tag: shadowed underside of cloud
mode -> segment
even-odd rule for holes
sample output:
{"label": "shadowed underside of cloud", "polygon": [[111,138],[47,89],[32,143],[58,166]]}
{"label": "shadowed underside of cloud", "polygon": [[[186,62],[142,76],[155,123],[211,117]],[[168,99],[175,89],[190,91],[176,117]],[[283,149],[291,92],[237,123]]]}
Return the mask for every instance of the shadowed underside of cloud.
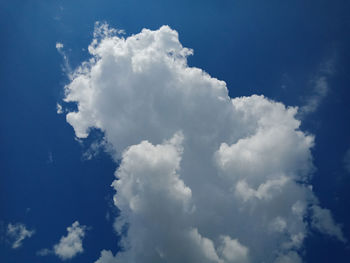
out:
{"label": "shadowed underside of cloud", "polygon": [[[166,26],[154,31],[144,29],[141,33],[125,38],[121,37],[105,25],[98,25],[95,31],[94,39],[89,48],[92,58],[72,73],[72,82],[65,87],[65,102],[77,102],[78,110],[67,114],[67,120],[73,127],[78,138],[86,138],[93,127],[103,131],[111,153],[116,161],[121,161],[112,185],[116,191],[114,203],[122,212],[113,225],[123,237],[121,242],[124,249],[115,255],[108,251],[102,251],[97,263],[127,262],[302,262],[300,255],[304,240],[312,226],[345,242],[340,227],[335,224],[329,211],[321,208],[308,183],[313,168],[310,150],[314,143],[314,137],[299,130],[300,122],[296,117],[297,109],[256,95],[231,99],[225,83],[210,76],[202,70],[187,65],[187,56],[192,55],[192,50],[182,47],[177,32]],[[309,217],[313,218],[313,224],[308,225]]]}

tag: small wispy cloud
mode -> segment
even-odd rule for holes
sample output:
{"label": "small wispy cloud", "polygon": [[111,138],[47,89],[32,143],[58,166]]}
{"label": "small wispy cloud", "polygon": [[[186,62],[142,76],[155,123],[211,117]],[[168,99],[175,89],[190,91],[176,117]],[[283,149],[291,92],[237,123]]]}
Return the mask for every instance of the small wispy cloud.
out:
{"label": "small wispy cloud", "polygon": [[93,142],[83,154],[83,156],[82,154],[83,160],[90,160],[94,158],[99,155],[102,151],[107,150],[109,146],[105,140],[98,140],[94,142]]}
{"label": "small wispy cloud", "polygon": [[21,247],[22,245],[23,240],[27,238],[29,238],[36,232],[33,230],[28,230],[25,225],[21,223],[17,223],[15,224],[9,223],[7,226],[7,230],[6,234],[7,236],[10,240],[12,244],[12,248],[15,249]]}
{"label": "small wispy cloud", "polygon": [[66,228],[68,233],[66,236],[62,236],[59,242],[54,245],[52,249],[45,248],[40,250],[36,253],[39,256],[45,256],[53,254],[59,257],[60,259],[65,260],[70,259],[74,257],[78,254],[84,252],[82,244],[85,233],[87,227],[83,225],[80,225],[78,221],[76,221],[69,227]]}
{"label": "small wispy cloud", "polygon": [[65,46],[62,44],[63,43],[57,42],[56,45],[56,49],[60,50],[61,49]]}
{"label": "small wispy cloud", "polygon": [[346,238],[344,236],[340,225],[336,224],[330,211],[330,210],[322,208],[317,205],[313,205],[312,208],[313,215],[312,218],[312,226],[317,229],[322,233],[330,235],[335,237],[339,240],[343,242],[347,242]]}
{"label": "small wispy cloud", "polygon": [[63,73],[64,71],[67,76],[71,80],[73,76],[72,75],[72,69],[69,62],[68,58],[64,50],[63,51],[64,45],[65,44],[58,42],[56,42],[56,48],[60,55],[62,56],[64,63],[62,67]]}
{"label": "small wispy cloud", "polygon": [[318,108],[323,99],[325,98],[329,90],[327,78],[324,76],[319,76],[314,80],[312,81],[314,85],[313,90],[313,94],[307,99],[306,104],[301,107],[301,113],[304,115],[315,112]]}
{"label": "small wispy cloud", "polygon": [[62,105],[61,106],[58,102],[56,105],[56,110],[57,114],[61,114],[65,112],[64,111]]}
{"label": "small wispy cloud", "polygon": [[53,250],[45,248],[40,250],[36,253],[38,256],[46,256],[52,254],[53,254]]}
{"label": "small wispy cloud", "polygon": [[46,161],[50,164],[54,163],[53,162],[53,155],[51,151],[48,153],[48,161]]}
{"label": "small wispy cloud", "polygon": [[300,109],[300,114],[303,116],[307,115],[316,111],[319,107],[322,102],[328,94],[330,89],[329,86],[329,79],[335,72],[335,65],[334,58],[332,58],[327,60],[319,66],[319,70],[315,77],[311,78],[312,89],[312,93],[305,99],[305,103]]}

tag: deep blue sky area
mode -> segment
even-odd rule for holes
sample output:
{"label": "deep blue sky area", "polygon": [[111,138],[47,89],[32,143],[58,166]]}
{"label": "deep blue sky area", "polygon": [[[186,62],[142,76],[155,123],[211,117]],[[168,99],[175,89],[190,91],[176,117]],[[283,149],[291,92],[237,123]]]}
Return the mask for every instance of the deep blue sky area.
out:
{"label": "deep blue sky area", "polygon": [[[75,220],[88,227],[84,241],[84,253],[72,258],[72,262],[95,262],[103,248],[116,252],[118,238],[112,228],[113,220],[105,219],[108,212],[112,218],[119,213],[112,203],[114,191],[110,186],[116,166],[107,153],[102,153],[90,160],[84,160],[83,154],[94,139],[90,137],[82,145],[75,140],[73,128],[66,122],[64,114],[57,115],[55,104],[63,99],[63,88],[69,81],[62,69],[63,59],[55,47],[56,42],[61,42],[73,68],[89,57],[87,48],[91,41],[95,21],[105,21],[112,27],[125,30],[126,35],[137,34],[142,28],[157,29],[163,25],[168,25],[179,32],[180,41],[186,47],[194,49],[194,55],[188,58],[189,65],[202,68],[212,76],[225,81],[231,97],[259,94],[292,106],[302,106],[313,94],[313,80],[323,74],[321,66],[331,61],[334,71],[326,76],[329,92],[321,101],[317,110],[302,117],[302,130],[315,135],[315,146],[313,152],[315,171],[312,181],[315,192],[323,206],[331,210],[336,221],[342,224],[345,237],[350,240],[350,172],[344,168],[344,156],[350,145],[349,103],[350,93],[350,2],[345,0],[294,0],[290,1],[226,0],[179,0],[175,1],[97,0],[14,0],[10,1],[0,0],[0,231],[3,236],[5,226],[11,222],[20,222],[36,232],[32,237],[23,241],[22,247],[13,250],[4,237],[0,238],[0,263],[39,262],[62,262],[55,256],[40,257],[36,255],[37,250],[54,245]],[[348,262],[350,255],[349,245],[315,232],[305,242],[304,262]],[[102,136],[96,132],[92,137]]]}

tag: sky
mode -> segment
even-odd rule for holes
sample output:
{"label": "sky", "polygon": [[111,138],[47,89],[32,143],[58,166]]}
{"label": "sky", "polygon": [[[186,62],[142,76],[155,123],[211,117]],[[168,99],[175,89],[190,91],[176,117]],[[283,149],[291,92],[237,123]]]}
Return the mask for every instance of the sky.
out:
{"label": "sky", "polygon": [[5,263],[34,262],[85,262],[108,263],[133,262],[272,262],[281,263],[346,262],[350,255],[350,126],[349,121],[350,47],[350,3],[340,0],[281,1],[233,0],[171,1],[79,0],[15,1],[0,1],[0,147],[0,261]]}

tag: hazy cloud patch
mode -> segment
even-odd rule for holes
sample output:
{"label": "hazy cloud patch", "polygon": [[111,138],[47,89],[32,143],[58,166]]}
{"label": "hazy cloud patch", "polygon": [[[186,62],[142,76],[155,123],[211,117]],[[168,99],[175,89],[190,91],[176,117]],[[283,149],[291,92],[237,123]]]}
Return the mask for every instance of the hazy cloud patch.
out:
{"label": "hazy cloud patch", "polygon": [[312,218],[312,226],[319,230],[322,233],[324,233],[334,237],[343,242],[346,242],[346,240],[339,225],[335,223],[331,213],[330,210],[322,208],[316,205],[315,204],[312,208],[313,215]]}
{"label": "hazy cloud patch", "polygon": [[8,238],[12,244],[12,248],[15,249],[21,247],[24,240],[24,239],[29,238],[35,233],[35,230],[31,230],[27,229],[25,225],[21,223],[18,223],[14,224],[10,223],[7,225],[7,229],[6,234]]}
{"label": "hazy cloud patch", "polygon": [[333,56],[332,58],[327,60],[321,64],[318,72],[315,77],[311,79],[312,90],[312,94],[305,98],[305,104],[301,107],[300,111],[300,115],[303,116],[315,112],[319,107],[322,102],[326,97],[330,91],[329,84],[329,79],[335,72],[335,60]]}

